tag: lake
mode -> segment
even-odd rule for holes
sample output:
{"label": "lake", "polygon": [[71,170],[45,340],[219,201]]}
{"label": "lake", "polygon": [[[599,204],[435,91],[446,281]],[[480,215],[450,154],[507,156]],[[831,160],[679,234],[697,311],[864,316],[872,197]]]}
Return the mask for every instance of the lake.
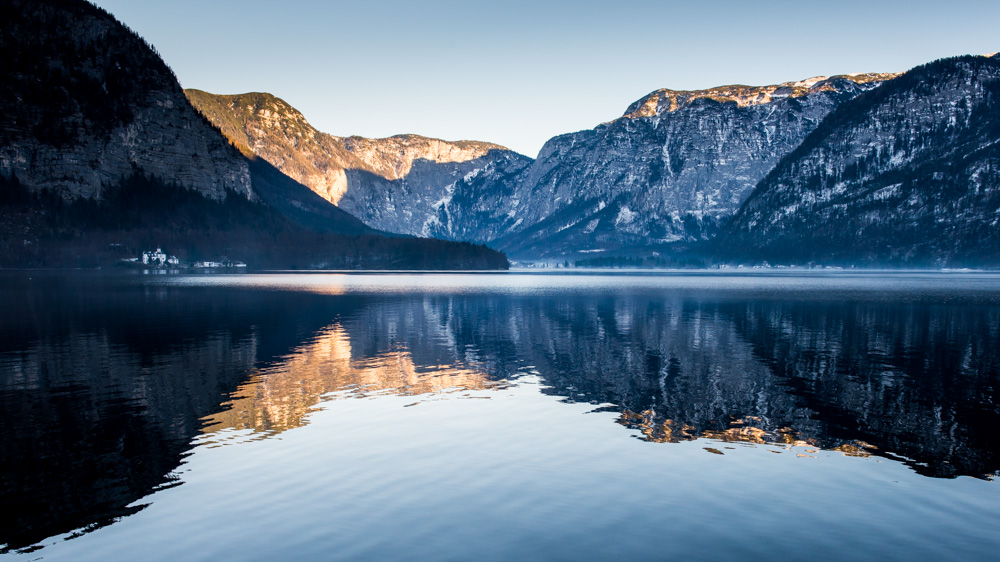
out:
{"label": "lake", "polygon": [[996,559],[1000,544],[1000,274],[976,272],[609,272],[441,274],[151,274],[33,271],[0,273],[0,558],[15,560],[510,560],[815,559]]}

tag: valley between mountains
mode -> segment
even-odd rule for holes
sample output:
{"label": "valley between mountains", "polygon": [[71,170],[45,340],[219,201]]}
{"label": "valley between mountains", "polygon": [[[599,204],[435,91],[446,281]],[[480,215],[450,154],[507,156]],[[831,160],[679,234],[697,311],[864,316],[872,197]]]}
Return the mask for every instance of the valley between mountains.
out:
{"label": "valley between mountains", "polygon": [[[221,129],[234,144],[266,160],[369,225],[386,231],[488,244],[519,260],[572,261],[579,263],[672,265],[709,262],[891,266],[971,266],[999,263],[995,230],[1000,211],[997,195],[998,57],[944,59],[901,74],[860,74],[813,78],[769,86],[726,86],[700,91],[657,90],[631,104],[620,117],[591,129],[552,137],[534,159],[493,144],[470,141],[450,142],[410,135],[379,139],[334,136],[315,130],[298,110],[271,94],[216,95],[196,90],[185,91],[192,104]],[[812,175],[804,176],[795,159],[807,158]],[[837,139],[834,147],[818,139]]]}

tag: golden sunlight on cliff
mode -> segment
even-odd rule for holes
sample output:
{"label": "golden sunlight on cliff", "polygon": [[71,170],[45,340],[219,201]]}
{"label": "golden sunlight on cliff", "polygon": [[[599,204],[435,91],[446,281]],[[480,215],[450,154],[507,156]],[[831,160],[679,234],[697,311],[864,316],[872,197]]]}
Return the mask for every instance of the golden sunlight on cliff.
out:
{"label": "golden sunlight on cliff", "polygon": [[274,434],[304,425],[308,414],[322,401],[346,397],[362,397],[380,394],[408,396],[459,390],[480,390],[497,387],[482,372],[464,367],[449,365],[416,365],[409,350],[399,347],[368,358],[354,359],[348,333],[340,325],[333,325],[275,365],[264,369],[250,377],[223,406],[228,409],[203,419],[203,432],[212,433],[227,429],[246,430]]}
{"label": "golden sunlight on cliff", "polygon": [[368,172],[389,180],[399,180],[409,175],[415,162],[422,160],[437,163],[462,163],[484,157],[492,150],[507,151],[505,147],[491,143],[465,140],[450,141],[407,134],[375,139],[355,136],[339,137],[318,131],[308,122],[303,114],[285,101],[270,94],[259,92],[231,95],[219,95],[189,88],[185,94],[192,105],[246,155],[260,157],[336,206],[349,190],[348,171]]}

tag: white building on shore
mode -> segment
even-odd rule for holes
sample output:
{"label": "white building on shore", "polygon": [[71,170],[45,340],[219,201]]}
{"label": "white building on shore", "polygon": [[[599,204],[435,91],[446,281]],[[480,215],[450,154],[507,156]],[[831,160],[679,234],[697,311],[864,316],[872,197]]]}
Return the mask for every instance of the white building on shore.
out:
{"label": "white building on shore", "polygon": [[179,260],[174,256],[165,254],[160,247],[153,251],[144,251],[142,254],[142,263],[145,265],[152,265],[156,266],[171,265],[175,266],[179,264]]}

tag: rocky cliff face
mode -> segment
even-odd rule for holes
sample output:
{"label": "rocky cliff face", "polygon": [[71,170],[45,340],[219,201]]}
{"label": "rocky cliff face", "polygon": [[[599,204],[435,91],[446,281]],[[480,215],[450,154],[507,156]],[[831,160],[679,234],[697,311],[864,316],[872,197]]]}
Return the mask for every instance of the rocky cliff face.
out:
{"label": "rocky cliff face", "polygon": [[[224,96],[188,89],[186,93],[192,103],[246,153],[260,156],[291,177],[308,186],[325,199],[360,217],[369,225],[381,230],[421,236],[438,236],[455,240],[485,241],[490,237],[467,224],[452,224],[448,203],[456,191],[462,192],[461,180],[481,174],[486,168],[506,167],[510,161],[519,163],[531,161],[496,144],[471,141],[451,142],[414,135],[401,135],[380,139],[370,139],[356,136],[338,137],[321,132],[312,127],[301,113],[286,102],[270,94],[256,93]],[[493,231],[485,224],[487,233]]]}
{"label": "rocky cliff face", "polygon": [[10,0],[0,7],[0,174],[9,179],[14,174],[22,185],[34,190],[51,189],[68,199],[101,197],[102,190],[140,171],[218,200],[230,193],[255,200],[248,162],[195,111],[186,100],[172,72],[149,45],[107,13],[86,2],[49,0],[41,1]]}
{"label": "rocky cliff face", "polygon": [[302,114],[282,100],[268,94],[246,94],[234,96],[218,96],[197,90],[185,90],[185,94],[193,106],[217,126],[233,144],[248,156],[258,155],[295,180],[306,185],[326,200],[336,203],[346,190],[346,178],[343,173],[343,162],[357,163],[354,158],[332,137],[320,133],[311,127]]}
{"label": "rocky cliff face", "polygon": [[916,68],[881,87],[840,106],[797,149],[786,157],[756,188],[717,244],[733,259],[789,262],[860,263],[894,265],[979,265],[1000,263],[1000,235],[996,234],[1000,213],[1000,74],[1000,57],[968,57],[941,60]]}
{"label": "rocky cliff face", "polygon": [[485,243],[494,240],[509,225],[513,225],[518,207],[512,197],[519,174],[531,163],[530,159],[514,152],[505,150],[490,152],[481,157],[464,162],[441,164],[418,159],[407,176],[393,180],[362,170],[350,170],[347,174],[349,184],[361,186],[344,197],[340,203],[341,208],[364,218],[367,224],[386,230],[420,236]]}
{"label": "rocky cliff face", "polygon": [[645,247],[712,238],[721,220],[735,212],[752,188],[783,156],[795,148],[835,106],[873,88],[894,75],[866,74],[846,76],[822,77],[765,87],[729,86],[700,91],[658,90],[632,104],[623,117],[590,130],[551,138],[518,185],[513,197],[520,202],[522,225],[498,244],[513,255],[558,256],[578,252],[616,251],[633,246]]}
{"label": "rocky cliff face", "polygon": [[720,221],[734,212],[752,188],[783,155],[795,148],[837,104],[874,87],[894,75],[868,74],[818,78],[765,87],[731,86],[692,92],[658,90],[631,105],[623,117],[590,130],[550,139],[535,161],[492,144],[469,142],[452,143],[410,135],[386,139],[340,138],[315,131],[295,108],[268,94],[218,96],[194,90],[186,92],[194,104],[232,139],[375,228],[414,235],[492,243],[521,257],[551,257],[707,239],[715,235]]}

